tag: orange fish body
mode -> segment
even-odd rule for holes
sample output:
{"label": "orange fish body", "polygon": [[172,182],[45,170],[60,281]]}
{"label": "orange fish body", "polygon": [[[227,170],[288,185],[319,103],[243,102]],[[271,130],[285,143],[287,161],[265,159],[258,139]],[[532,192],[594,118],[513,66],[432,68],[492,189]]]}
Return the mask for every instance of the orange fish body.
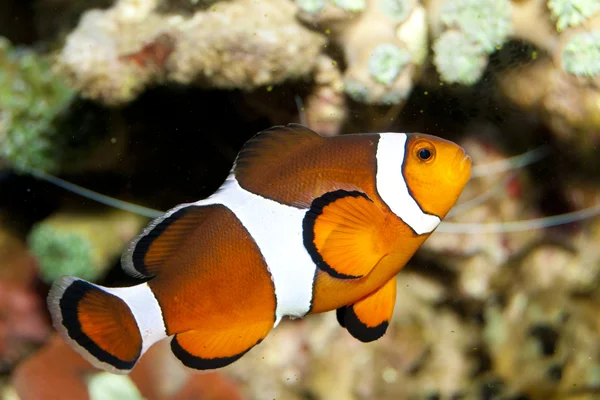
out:
{"label": "orange fish body", "polygon": [[219,190],[207,199],[177,206],[152,222],[130,245],[123,255],[121,264],[126,272],[147,282],[128,288],[107,288],[72,277],[59,277],[50,291],[48,302],[54,325],[64,339],[96,366],[115,373],[128,373],[146,350],[155,342],[171,336],[171,350],[187,367],[204,370],[222,367],[238,359],[267,336],[283,317],[300,318],[308,314],[336,310],[339,323],[359,340],[367,342],[377,339],[385,333],[393,311],[396,292],[395,276],[438,225],[455,203],[470,176],[471,160],[456,144],[429,135],[392,133],[346,135],[327,139],[300,125],[288,125],[263,131],[247,142],[239,154],[228,178]]}

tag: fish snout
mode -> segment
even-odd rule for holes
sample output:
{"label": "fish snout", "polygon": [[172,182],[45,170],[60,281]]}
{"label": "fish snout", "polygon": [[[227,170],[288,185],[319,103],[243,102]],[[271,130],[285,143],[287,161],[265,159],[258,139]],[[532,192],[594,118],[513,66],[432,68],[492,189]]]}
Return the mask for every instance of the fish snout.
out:
{"label": "fish snout", "polygon": [[470,177],[472,161],[470,156],[465,153],[464,149],[459,148],[455,156],[450,169],[450,178],[454,181],[466,179]]}

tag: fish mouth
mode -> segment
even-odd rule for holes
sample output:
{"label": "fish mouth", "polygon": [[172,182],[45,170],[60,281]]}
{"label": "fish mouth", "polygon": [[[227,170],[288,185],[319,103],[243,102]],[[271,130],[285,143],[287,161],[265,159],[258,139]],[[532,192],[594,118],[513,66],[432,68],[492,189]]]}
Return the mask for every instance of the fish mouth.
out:
{"label": "fish mouth", "polygon": [[464,149],[460,148],[457,153],[452,163],[451,173],[450,174],[453,181],[464,179],[469,179],[471,172],[472,160],[470,156],[465,153]]}
{"label": "fish mouth", "polygon": [[472,160],[470,156],[464,153],[463,159],[460,162],[459,166],[459,170],[462,172],[466,170],[464,169],[470,169],[472,164]]}

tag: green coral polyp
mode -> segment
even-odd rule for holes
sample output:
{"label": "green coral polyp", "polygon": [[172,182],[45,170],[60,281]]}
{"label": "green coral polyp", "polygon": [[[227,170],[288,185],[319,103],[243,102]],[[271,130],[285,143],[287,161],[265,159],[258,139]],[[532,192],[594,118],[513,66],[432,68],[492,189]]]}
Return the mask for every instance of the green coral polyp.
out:
{"label": "green coral polyp", "polygon": [[410,55],[407,50],[405,50],[393,44],[385,43],[377,46],[371,55],[368,64],[369,72],[373,78],[378,82],[385,85],[390,85],[396,78],[402,69],[410,60]]}
{"label": "green coral polyp", "polygon": [[547,4],[551,12],[553,18],[556,22],[556,27],[559,32],[562,32],[565,28],[578,26],[585,22],[589,18],[598,12],[600,12],[600,0],[549,0]]}
{"label": "green coral polyp", "polygon": [[92,247],[91,243],[80,235],[73,233],[60,232],[52,227],[42,223],[35,226],[29,236],[28,241],[31,251],[37,258],[39,263],[42,279],[47,282],[51,282],[62,275],[75,275],[88,280],[92,280],[96,278],[95,270],[92,266]]}
{"label": "green coral polyp", "polygon": [[410,92],[390,91],[382,96],[381,101],[378,103],[384,105],[389,106],[401,103],[402,101],[406,100]]}
{"label": "green coral polyp", "polygon": [[133,382],[128,376],[114,374],[106,372],[101,372],[87,377],[88,389],[91,400],[107,400],[118,399],[141,400],[145,398],[140,393],[138,389]]}
{"label": "green coral polyp", "polygon": [[369,92],[367,87],[362,83],[354,79],[347,79],[344,83],[344,90],[350,97],[356,101],[361,102],[366,102],[369,97]]}
{"label": "green coral polyp", "polygon": [[392,18],[397,22],[401,22],[405,20],[410,14],[414,8],[416,4],[416,0],[380,0],[380,6],[384,14]]}
{"label": "green coral polyp", "polygon": [[7,40],[0,36],[0,98],[0,154],[15,170],[25,170],[33,168],[54,172],[58,169],[58,143],[63,143],[58,139],[62,133],[57,127],[57,123],[76,95],[62,80],[53,73],[47,60],[29,50],[13,48]]}
{"label": "green coral polyp", "polygon": [[446,0],[443,5],[441,16],[442,21],[448,28],[460,30],[468,39],[488,53],[494,52],[499,45],[500,47],[512,32],[512,25],[511,18],[512,8],[509,0]]}
{"label": "green coral polyp", "polygon": [[578,76],[593,77],[600,75],[600,30],[595,30],[590,32],[579,33],[572,36],[565,45],[562,51],[562,67],[567,73]]}
{"label": "green coral polyp", "polygon": [[325,6],[325,0],[297,0],[296,2],[299,8],[308,13],[313,14],[320,12]]}
{"label": "green coral polyp", "polygon": [[338,7],[351,12],[359,12],[363,11],[366,7],[366,0],[333,0],[333,3]]}
{"label": "green coral polyp", "polygon": [[463,33],[456,31],[447,31],[441,35],[433,46],[434,54],[434,62],[443,81],[449,83],[458,83],[467,85],[471,85],[477,82],[481,77],[487,65],[487,54],[478,46],[470,41]]}

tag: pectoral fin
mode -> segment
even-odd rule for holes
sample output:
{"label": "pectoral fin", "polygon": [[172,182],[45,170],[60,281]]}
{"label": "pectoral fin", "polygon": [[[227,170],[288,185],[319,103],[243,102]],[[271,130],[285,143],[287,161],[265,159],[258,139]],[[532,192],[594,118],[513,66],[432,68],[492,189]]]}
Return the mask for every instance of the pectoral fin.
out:
{"label": "pectoral fin", "polygon": [[394,277],[379,289],[354,304],[337,309],[336,313],[338,321],[342,327],[346,328],[352,336],[363,342],[370,342],[378,339],[384,335],[389,325],[393,313],[396,295],[396,278]]}
{"label": "pectoral fin", "polygon": [[385,241],[381,239],[381,233],[385,223],[385,215],[377,205],[362,192],[354,191],[337,190],[326,194],[314,200],[303,221],[303,227],[304,243],[315,264],[322,270],[336,278],[347,279],[354,279],[362,277],[368,274],[387,252]]}

